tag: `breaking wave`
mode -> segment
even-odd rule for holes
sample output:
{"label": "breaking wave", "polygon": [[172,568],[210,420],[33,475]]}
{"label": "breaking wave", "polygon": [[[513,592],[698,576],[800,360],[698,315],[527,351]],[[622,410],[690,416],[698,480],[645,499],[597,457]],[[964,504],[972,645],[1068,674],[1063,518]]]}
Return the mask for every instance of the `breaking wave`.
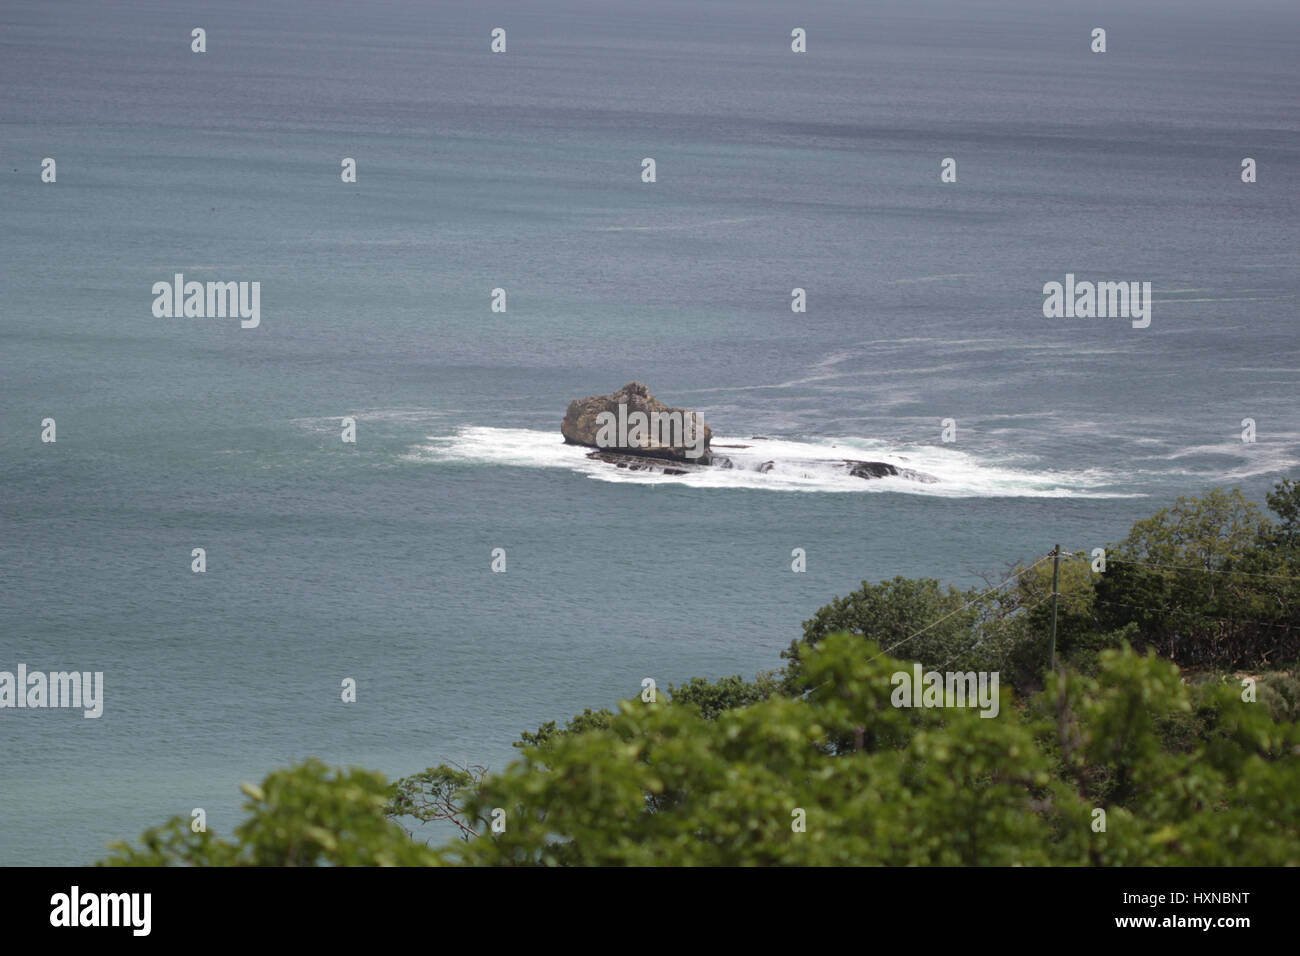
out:
{"label": "breaking wave", "polygon": [[[625,469],[586,457],[590,449],[566,444],[556,432],[529,429],[465,426],[448,436],[431,436],[405,456],[407,460],[513,467],[563,469],[600,481],[640,484],[676,484],[690,487],[857,493],[891,492],[944,497],[975,497],[1116,498],[1145,497],[1123,487],[1121,477],[1099,469],[1066,472],[1035,468],[1033,455],[1013,455],[982,459],[951,447],[926,445],[900,446],[878,440],[858,438],[779,439],[712,435],[711,450],[732,460],[734,468],[709,467],[682,476]],[[848,475],[844,459],[879,461],[933,476],[939,480],[928,484],[904,477],[865,479]]]}

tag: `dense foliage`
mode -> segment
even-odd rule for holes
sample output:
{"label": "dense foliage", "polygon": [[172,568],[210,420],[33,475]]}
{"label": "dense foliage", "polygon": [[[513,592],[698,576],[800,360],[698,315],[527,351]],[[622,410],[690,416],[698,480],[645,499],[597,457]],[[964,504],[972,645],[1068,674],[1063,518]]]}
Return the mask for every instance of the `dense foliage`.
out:
{"label": "dense foliage", "polygon": [[[1201,498],[1185,498],[1134,525],[1123,541],[1106,546],[1100,560],[1089,549],[1067,554],[1060,564],[1057,655],[1077,669],[1094,670],[1098,652],[1128,642],[1140,649],[1150,648],[1181,666],[1224,670],[1288,666],[1300,659],[1300,484],[1283,479],[1266,499],[1277,520],[1271,520],[1238,491],[1213,490]],[[840,630],[860,634],[927,666],[1000,671],[1008,682],[1026,692],[1040,686],[1048,655],[1052,584],[1052,561],[1045,557],[1007,571],[1008,587],[945,589],[935,579],[895,579],[863,587],[819,610],[804,626],[803,638],[790,646],[787,673],[798,675],[797,648]]]}
{"label": "dense foliage", "polygon": [[[1136,525],[1125,540],[1108,548],[1103,572],[1087,552],[1061,564],[1057,672],[1045,669],[1052,566],[1043,560],[1008,570],[1004,586],[966,591],[900,578],[864,588],[819,610],[787,653],[783,672],[687,683],[654,702],[633,699],[522,735],[518,760],[496,775],[477,767],[435,767],[391,785],[364,771],[332,773],[315,761],[274,773],[248,792],[247,816],[230,841],[193,831],[183,817],[144,834],[137,848],[118,843],[107,863],[123,865],[461,864],[480,865],[1022,864],[1031,865],[1300,864],[1300,680],[1274,665],[1296,663],[1300,486],[1285,481],[1267,498],[1273,521],[1234,491],[1183,500]],[[893,677],[915,661],[940,669],[1001,671],[1003,700],[996,718],[969,707],[896,707]],[[440,847],[409,836],[398,823],[435,823]]]}
{"label": "dense foliage", "polygon": [[333,772],[317,760],[269,773],[260,786],[245,784],[247,819],[235,829],[233,841],[221,840],[209,831],[194,832],[190,818],[174,817],[162,826],[145,831],[137,847],[114,843],[109,864],[137,866],[187,865],[229,866],[410,865],[432,862],[428,848],[416,842],[387,815],[393,790],[381,774],[360,770]]}
{"label": "dense foliage", "polygon": [[1140,642],[1179,664],[1197,667],[1266,667],[1295,662],[1300,653],[1300,577],[1296,574],[1295,513],[1300,500],[1300,486],[1286,481],[1269,496],[1269,505],[1283,521],[1272,523],[1238,492],[1215,491],[1200,499],[1179,499],[1176,504],[1137,524],[1108,558],[1107,572],[1096,581],[1097,618],[1103,627],[1134,622]]}

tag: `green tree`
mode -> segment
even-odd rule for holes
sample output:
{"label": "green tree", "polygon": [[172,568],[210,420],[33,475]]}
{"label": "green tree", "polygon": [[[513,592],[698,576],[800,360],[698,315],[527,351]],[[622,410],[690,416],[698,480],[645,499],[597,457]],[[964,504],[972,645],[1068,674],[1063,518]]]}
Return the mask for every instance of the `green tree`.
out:
{"label": "green tree", "polygon": [[[1279,539],[1276,527],[1237,490],[1214,489],[1201,498],[1179,498],[1175,505],[1135,524],[1125,540],[1109,549],[1106,573],[1095,583],[1098,619],[1105,631],[1135,624],[1134,640],[1183,665],[1226,668],[1264,666],[1295,660],[1300,650],[1295,598],[1300,595],[1300,580],[1293,554],[1274,546]],[[1283,509],[1284,524],[1293,500],[1293,487],[1288,482],[1270,497],[1270,504]]]}
{"label": "green tree", "polygon": [[751,682],[738,675],[711,681],[696,677],[679,687],[670,685],[669,691],[672,704],[696,706],[704,719],[713,719],[726,711],[765,700],[782,691],[782,676],[779,672],[770,671],[761,673]]}
{"label": "green tree", "polygon": [[794,641],[782,655],[787,661],[787,689],[799,680],[801,646],[814,646],[831,633],[849,632],[879,643],[886,650],[898,649],[901,655],[928,664],[937,665],[965,652],[980,641],[983,627],[998,617],[998,594],[981,597],[976,590],[963,591],[931,579],[909,579],[900,576],[874,585],[864,581],[861,588],[844,597],[837,597],[803,624],[803,639]]}
{"label": "green tree", "polygon": [[[1098,574],[1083,560],[1062,563],[1057,621],[1060,673],[1045,673],[1052,571],[1044,562],[1012,568],[1008,585],[962,591],[928,579],[871,583],[819,610],[785,653],[785,671],[687,682],[657,702],[628,701],[522,734],[518,759],[499,773],[444,764],[390,784],[365,770],[332,772],[316,761],[271,773],[260,787],[246,786],[248,816],[229,841],[193,831],[182,817],[144,833],[137,847],[116,843],[106,863],[120,865],[762,865],[766,864],[999,865],[1300,865],[1300,681],[1285,671],[1257,674],[1258,703],[1244,701],[1240,677],[1224,669],[1296,660],[1300,589],[1296,542],[1300,487],[1285,479],[1267,496],[1276,524],[1235,490],[1184,499],[1135,525]],[[969,708],[896,707],[893,680],[912,660],[940,669],[999,671],[1009,679],[996,718]],[[396,819],[441,825],[449,842],[436,850],[408,837]],[[1174,663],[1217,667],[1188,678]]]}
{"label": "green tree", "polygon": [[1273,526],[1267,536],[1268,542],[1271,546],[1289,551],[1292,558],[1300,551],[1300,483],[1291,479],[1283,478],[1276,483],[1274,489],[1266,494],[1266,501],[1270,510],[1281,520]]}
{"label": "green tree", "polygon": [[[331,774],[316,762],[273,773],[249,793],[248,817],[230,842],[191,832],[183,818],[145,833],[137,849],[118,844],[108,862],[120,865],[336,865],[433,864],[508,865],[1149,865],[1300,864],[1300,736],[1294,723],[1276,723],[1266,707],[1242,701],[1239,687],[1226,684],[1186,685],[1173,663],[1123,647],[1101,652],[1097,676],[1052,673],[1043,692],[1018,707],[1006,691],[996,718],[970,708],[895,707],[893,676],[909,666],[857,635],[833,634],[800,649],[802,694],[776,695],[705,718],[698,706],[623,701],[608,725],[555,735],[540,745],[521,747],[519,759],[495,776],[438,777],[438,786],[466,788],[454,797],[477,835],[433,850],[411,839],[390,820],[392,790],[376,775],[358,771]],[[1189,735],[1170,732],[1174,724],[1195,729]]]}
{"label": "green tree", "polygon": [[246,819],[234,830],[234,841],[222,840],[209,831],[194,833],[189,819],[177,816],[143,834],[136,848],[124,843],[113,844],[105,865],[132,866],[194,865],[199,866],[309,866],[342,865],[383,866],[436,864],[439,858],[429,848],[411,839],[405,831],[386,816],[393,790],[381,774],[363,770],[332,771],[316,759],[270,773],[260,785],[244,784]]}

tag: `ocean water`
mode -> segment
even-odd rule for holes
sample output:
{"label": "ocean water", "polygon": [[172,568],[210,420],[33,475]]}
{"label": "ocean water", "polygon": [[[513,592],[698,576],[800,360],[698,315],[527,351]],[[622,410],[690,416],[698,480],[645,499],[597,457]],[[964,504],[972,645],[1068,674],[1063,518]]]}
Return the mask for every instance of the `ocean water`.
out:
{"label": "ocean water", "polygon": [[[764,2],[198,3],[5,1],[0,26],[0,669],[104,671],[104,716],[64,710],[0,710],[0,864],[86,864],[117,840],[199,806],[223,836],[240,820],[239,783],[306,756],[401,775],[447,759],[503,767],[520,731],[668,683],[768,669],[818,607],[866,580],[923,574],[968,587],[1013,561],[1119,539],[1136,518],[1215,485],[1237,485],[1254,498],[1300,467],[1300,267],[1295,240],[1300,193],[1300,7],[1288,2],[1116,4]],[[611,391],[637,378],[668,403],[700,409],[721,443],[778,465],[676,479],[617,471],[561,444],[558,425],[571,398]],[[261,324],[153,317],[151,286],[179,272],[196,280],[261,281]],[[1042,285],[1065,278],[1151,281],[1153,321],[1043,318]],[[842,457],[893,461],[939,477],[935,484],[847,479],[824,462]],[[1094,26],[1107,28],[1108,52],[1088,52]],[[808,30],[808,53],[789,52],[793,27]],[[939,183],[942,158],[957,159],[958,182]],[[1258,160],[1258,183],[1239,181],[1244,156]],[[341,158],[357,159],[358,182],[340,182]],[[357,419],[356,445],[339,440],[343,416]],[[488,51],[495,26],[507,28],[507,53]],[[192,27],[207,29],[207,53],[190,52]],[[790,573],[791,549],[807,550],[807,573]],[[42,158],[57,159],[57,183],[40,182]],[[642,158],[656,159],[657,183],[640,182]],[[207,572],[190,572],[193,547],[206,549]],[[794,287],[807,290],[807,313],[790,311]],[[44,417],[57,420],[57,442],[39,440]],[[491,573],[492,549],[505,549],[508,572]],[[357,703],[339,700],[346,677],[358,681]],[[495,287],[507,289],[508,311],[490,311]],[[1255,419],[1258,441],[1242,443],[1242,419]]]}

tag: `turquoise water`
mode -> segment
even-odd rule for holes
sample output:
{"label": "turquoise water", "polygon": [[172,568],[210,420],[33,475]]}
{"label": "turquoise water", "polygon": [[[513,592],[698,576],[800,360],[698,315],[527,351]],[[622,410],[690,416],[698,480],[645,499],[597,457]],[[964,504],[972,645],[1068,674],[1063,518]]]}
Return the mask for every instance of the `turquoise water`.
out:
{"label": "turquoise water", "polygon": [[[0,669],[104,671],[107,702],[98,721],[71,711],[0,710],[0,863],[88,863],[107,843],[199,806],[223,835],[239,820],[239,783],[307,755],[400,775],[446,759],[503,766],[520,731],[637,693],[645,675],[667,683],[770,668],[816,608],[867,579],[926,574],[963,585],[1052,546],[1097,547],[1177,496],[1235,483],[1255,497],[1300,464],[1297,222],[1297,10],[1290,5],[1039,10],[1038,5],[830,4],[791,15],[781,5],[511,4],[64,4],[9,2],[0,11],[0,410]],[[557,441],[569,399],[612,390],[635,378],[669,403],[701,409],[720,443],[769,435],[777,457],[897,457],[942,479],[936,486],[842,481],[803,466],[683,482],[608,473]],[[1041,286],[1066,276],[1153,282],[1153,322],[1043,319]],[[182,271],[189,279],[261,281],[261,328],[226,319],[154,319],[150,288]],[[1110,53],[1087,53],[1091,26],[1108,26]],[[791,25],[809,29],[809,54],[787,52]],[[506,56],[487,53],[490,28],[510,30]],[[189,53],[189,29],[208,29],[208,53]],[[1239,182],[1241,157],[1259,160],[1259,182]],[[357,158],[358,183],[339,182],[341,157]],[[341,417],[358,419],[357,444],[339,441]],[[938,183],[945,156],[958,159],[958,183]],[[642,157],[657,159],[658,183],[640,183]],[[808,290],[808,313],[790,312],[791,288]],[[357,704],[339,702],[344,677],[359,681]],[[40,183],[44,156],[57,158],[58,183]],[[494,287],[508,290],[508,312],[489,311]],[[490,573],[492,549],[506,549],[508,573]],[[790,573],[795,547],[808,550],[808,573]],[[190,573],[193,547],[206,548],[207,573]],[[57,419],[57,443],[39,441],[44,417]],[[1240,442],[1244,417],[1256,419],[1259,441]],[[939,441],[946,417],[958,421],[957,442]]]}

